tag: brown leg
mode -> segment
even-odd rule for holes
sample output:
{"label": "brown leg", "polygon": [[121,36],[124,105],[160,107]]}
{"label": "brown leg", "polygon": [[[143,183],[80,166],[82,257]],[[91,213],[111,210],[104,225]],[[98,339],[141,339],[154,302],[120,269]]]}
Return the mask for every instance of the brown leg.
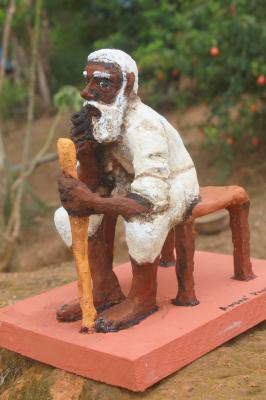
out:
{"label": "brown leg", "polygon": [[173,227],[169,232],[162,249],[159,265],[159,266],[163,267],[167,267],[174,266],[175,264],[175,256],[174,252],[175,242],[175,231]]}
{"label": "brown leg", "polygon": [[194,221],[190,221],[183,224],[177,225],[175,229],[175,238],[177,259],[176,262],[176,271],[178,282],[178,293],[176,299],[173,300],[172,303],[179,306],[194,306],[199,304],[195,294],[194,287],[194,279],[193,275],[194,267],[195,236]]}
{"label": "brown leg", "polygon": [[[113,259],[113,247],[116,222],[116,218],[105,216],[103,219],[102,223],[93,237],[89,239],[88,243],[89,249],[89,263],[91,271],[93,283],[93,290],[94,304],[98,312],[100,312],[105,309],[124,300],[124,296],[122,292],[117,278],[112,269]],[[57,320],[65,322],[69,322],[81,319],[81,309],[78,301],[74,301],[73,303],[63,304],[57,312]]]}
{"label": "brown leg", "polygon": [[248,202],[241,205],[235,205],[228,207],[230,218],[230,225],[232,233],[232,238],[234,249],[233,253],[234,257],[234,278],[238,280],[249,280],[255,277],[252,270],[252,265],[250,261],[250,253],[249,240],[250,240],[248,219],[249,211],[249,207],[250,203]]}
{"label": "brown leg", "polygon": [[112,332],[127,328],[138,323],[149,315],[155,312],[158,308],[156,305],[157,279],[157,272],[159,257],[152,263],[147,263],[140,265],[136,263],[133,259],[131,259],[133,276],[131,288],[128,296],[125,301],[105,311],[101,314],[98,317],[95,324],[96,331],[105,333]]}
{"label": "brown leg", "polygon": [[94,236],[89,241],[89,261],[91,269],[93,284],[93,294],[95,306],[99,312],[104,309],[120,302],[125,298],[122,292],[117,278],[113,270],[113,253],[115,230],[116,222],[117,218],[115,217],[105,216],[101,225]]}

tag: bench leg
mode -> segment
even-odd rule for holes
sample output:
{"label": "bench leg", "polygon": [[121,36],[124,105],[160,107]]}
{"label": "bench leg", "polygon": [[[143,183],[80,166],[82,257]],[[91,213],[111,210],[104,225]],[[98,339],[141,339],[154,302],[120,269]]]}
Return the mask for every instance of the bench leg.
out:
{"label": "bench leg", "polygon": [[173,227],[169,232],[162,249],[161,255],[159,263],[159,266],[164,267],[170,267],[175,265],[175,256],[174,252],[175,242],[175,231]]}
{"label": "bench leg", "polygon": [[233,252],[234,260],[234,278],[238,280],[249,280],[255,277],[252,270],[252,265],[250,261],[250,245],[249,243],[250,239],[248,218],[249,212],[249,202],[241,205],[235,205],[228,207],[230,218],[230,225],[232,233],[232,240],[234,248]]}
{"label": "bench leg", "polygon": [[178,290],[177,297],[171,301],[172,303],[178,306],[194,306],[199,304],[195,294],[194,287],[194,278],[193,274],[194,270],[194,262],[195,240],[195,234],[194,221],[190,221],[186,223],[175,226],[175,235],[176,257],[176,273],[178,281]]}

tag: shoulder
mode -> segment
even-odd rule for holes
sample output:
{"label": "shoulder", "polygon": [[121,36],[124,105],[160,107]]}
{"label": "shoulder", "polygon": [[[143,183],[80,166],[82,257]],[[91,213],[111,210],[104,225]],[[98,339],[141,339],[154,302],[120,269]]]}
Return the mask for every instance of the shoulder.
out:
{"label": "shoulder", "polygon": [[125,126],[125,138],[132,153],[141,156],[148,156],[149,154],[166,153],[168,152],[168,139],[163,125],[160,119],[160,115],[151,108],[139,101],[135,106],[134,109],[131,109],[127,116],[127,120]]}
{"label": "shoulder", "polygon": [[179,138],[179,134],[175,128],[168,122],[166,118],[153,109],[147,105],[141,102],[141,100],[137,97],[129,108],[126,119],[126,128],[130,130],[134,130],[136,133],[136,130],[157,132],[161,132],[161,134],[172,135]]}
{"label": "shoulder", "polygon": [[152,108],[141,102],[140,98],[136,98],[129,107],[126,117],[126,128],[130,130],[132,129],[137,130],[153,131],[156,130],[163,130],[163,126],[160,118],[161,116],[154,110]]}

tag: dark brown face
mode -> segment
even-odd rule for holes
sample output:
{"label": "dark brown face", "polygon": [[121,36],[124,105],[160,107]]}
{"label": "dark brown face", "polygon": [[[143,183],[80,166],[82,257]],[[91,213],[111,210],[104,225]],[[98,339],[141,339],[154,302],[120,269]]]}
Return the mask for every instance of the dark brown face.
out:
{"label": "dark brown face", "polygon": [[102,102],[106,104],[111,104],[114,102],[117,95],[122,85],[122,76],[121,72],[117,66],[113,64],[101,63],[89,63],[84,70],[86,75],[85,77],[86,87],[81,91],[81,95],[85,100],[92,101],[98,101]]}

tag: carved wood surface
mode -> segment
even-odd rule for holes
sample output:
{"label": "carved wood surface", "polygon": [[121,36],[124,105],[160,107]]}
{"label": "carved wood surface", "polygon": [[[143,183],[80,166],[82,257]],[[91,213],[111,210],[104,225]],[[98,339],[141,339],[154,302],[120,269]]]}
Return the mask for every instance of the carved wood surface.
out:
{"label": "carved wood surface", "polygon": [[[93,302],[92,286],[90,269],[88,261],[88,247],[87,242],[89,217],[74,217],[70,216],[70,221],[72,236],[72,247],[78,274],[78,294],[82,312],[82,327],[90,329],[93,328],[96,315],[96,311]],[[58,141],[58,148],[59,160],[62,171],[67,173],[76,178],[77,178],[76,161],[76,152],[74,143],[70,139],[60,138]]]}

